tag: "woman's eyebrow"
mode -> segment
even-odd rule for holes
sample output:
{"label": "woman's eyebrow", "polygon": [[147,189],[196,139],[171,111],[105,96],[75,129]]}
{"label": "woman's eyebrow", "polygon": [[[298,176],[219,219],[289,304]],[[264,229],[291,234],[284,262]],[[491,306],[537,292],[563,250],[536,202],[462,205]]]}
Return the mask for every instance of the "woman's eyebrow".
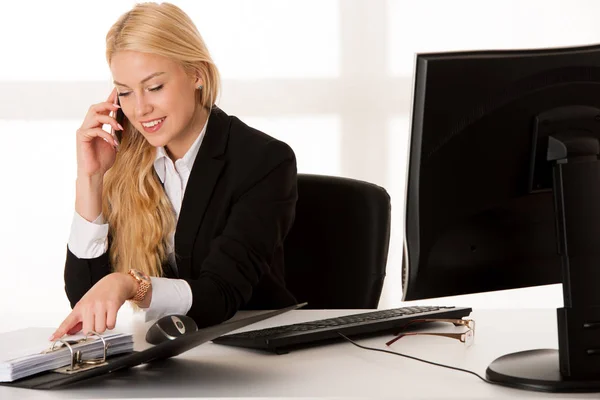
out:
{"label": "woman's eyebrow", "polygon": [[[140,84],[142,84],[151,79],[157,76],[164,74],[166,72],[156,72],[148,76],[140,81]],[[116,85],[127,87],[128,87],[127,85],[114,81],[112,82]]]}

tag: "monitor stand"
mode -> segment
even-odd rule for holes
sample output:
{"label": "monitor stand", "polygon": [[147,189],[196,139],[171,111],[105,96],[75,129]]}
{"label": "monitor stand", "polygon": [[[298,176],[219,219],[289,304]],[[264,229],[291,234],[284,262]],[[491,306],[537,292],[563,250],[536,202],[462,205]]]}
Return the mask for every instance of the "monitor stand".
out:
{"label": "monitor stand", "polygon": [[486,371],[487,379],[496,383],[513,388],[549,392],[600,392],[600,375],[594,379],[575,380],[565,377],[560,373],[559,351],[555,349],[537,349],[508,354],[498,358],[489,365]]}
{"label": "monitor stand", "polygon": [[486,371],[487,378],[496,383],[515,388],[551,392],[600,392],[600,306],[600,290],[596,289],[600,282],[600,162],[598,158],[600,150],[600,109],[581,106],[571,106],[549,110],[537,116],[534,134],[534,143],[544,145],[546,161],[552,162],[552,186],[554,195],[557,241],[562,263],[562,276],[564,307],[557,309],[557,317],[559,349],[543,349],[523,351],[502,356],[491,363]]}

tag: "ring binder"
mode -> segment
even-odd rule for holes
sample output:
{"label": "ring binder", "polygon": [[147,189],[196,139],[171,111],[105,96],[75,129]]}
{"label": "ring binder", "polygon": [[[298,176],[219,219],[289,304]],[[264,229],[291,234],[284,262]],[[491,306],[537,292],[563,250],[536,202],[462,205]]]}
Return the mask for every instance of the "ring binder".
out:
{"label": "ring binder", "polygon": [[[269,311],[201,329],[141,351],[133,351],[133,338],[131,334],[104,335],[105,356],[96,360],[82,360],[80,355],[76,357],[75,346],[80,342],[72,343],[66,343],[60,340],[51,347],[52,351],[57,351],[56,346],[60,343],[71,345],[71,365],[58,370],[53,369],[56,364],[51,368],[31,374],[25,374],[23,370],[31,367],[27,356],[17,360],[17,368],[22,371],[13,371],[9,368],[3,368],[10,373],[5,373],[5,380],[0,382],[0,386],[16,387],[34,389],[49,389],[60,388],[96,377],[107,375],[115,371],[133,367],[158,360],[174,357],[224,334],[249,325],[301,307],[307,303],[303,303],[281,309]],[[126,343],[123,339],[129,339],[132,341]],[[107,351],[106,342],[111,346]],[[23,367],[24,359],[27,364]],[[126,344],[130,344],[132,348],[129,348]],[[4,369],[0,368],[0,375]],[[96,351],[100,350],[98,345]],[[64,360],[62,356],[57,357]]]}
{"label": "ring binder", "polygon": [[[56,348],[55,347],[57,343],[62,343],[63,345],[68,347],[71,355],[71,365],[52,370],[55,372],[65,374],[71,374],[83,371],[102,366],[108,364],[106,363],[108,345],[103,337],[99,334],[97,332],[91,331],[83,339],[77,340],[67,340],[59,339],[55,341],[49,349],[42,353],[48,353],[59,350],[64,346]],[[71,345],[74,345],[86,342],[90,335],[97,336],[103,343],[103,357],[95,359],[83,360],[81,351],[74,351]]]}

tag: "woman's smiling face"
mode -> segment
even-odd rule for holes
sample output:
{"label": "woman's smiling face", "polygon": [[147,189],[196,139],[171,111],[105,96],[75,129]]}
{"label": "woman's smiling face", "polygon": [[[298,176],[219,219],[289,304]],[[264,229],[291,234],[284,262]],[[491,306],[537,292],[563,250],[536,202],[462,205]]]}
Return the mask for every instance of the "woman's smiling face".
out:
{"label": "woman's smiling face", "polygon": [[202,117],[202,107],[196,103],[196,87],[202,83],[199,77],[190,76],[181,65],[163,56],[132,51],[122,51],[114,54],[110,67],[123,112],[129,121],[146,139],[154,147],[165,146],[180,159],[202,128],[205,121]]}

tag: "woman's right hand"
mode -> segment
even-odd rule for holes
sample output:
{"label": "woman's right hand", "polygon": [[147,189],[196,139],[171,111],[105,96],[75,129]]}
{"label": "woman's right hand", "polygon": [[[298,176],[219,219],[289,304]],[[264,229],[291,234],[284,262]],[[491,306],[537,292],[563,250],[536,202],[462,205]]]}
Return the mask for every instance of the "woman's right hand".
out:
{"label": "woman's right hand", "polygon": [[102,127],[105,123],[111,125],[114,130],[122,130],[123,128],[117,123],[116,119],[109,115],[111,111],[116,112],[120,106],[115,104],[117,99],[117,92],[115,87],[111,93],[106,102],[95,104],[90,107],[81,126],[77,131],[76,136],[77,162],[78,176],[83,176],[90,177],[97,176],[102,177],[107,170],[114,164],[116,153],[119,143],[114,135],[103,130]]}

